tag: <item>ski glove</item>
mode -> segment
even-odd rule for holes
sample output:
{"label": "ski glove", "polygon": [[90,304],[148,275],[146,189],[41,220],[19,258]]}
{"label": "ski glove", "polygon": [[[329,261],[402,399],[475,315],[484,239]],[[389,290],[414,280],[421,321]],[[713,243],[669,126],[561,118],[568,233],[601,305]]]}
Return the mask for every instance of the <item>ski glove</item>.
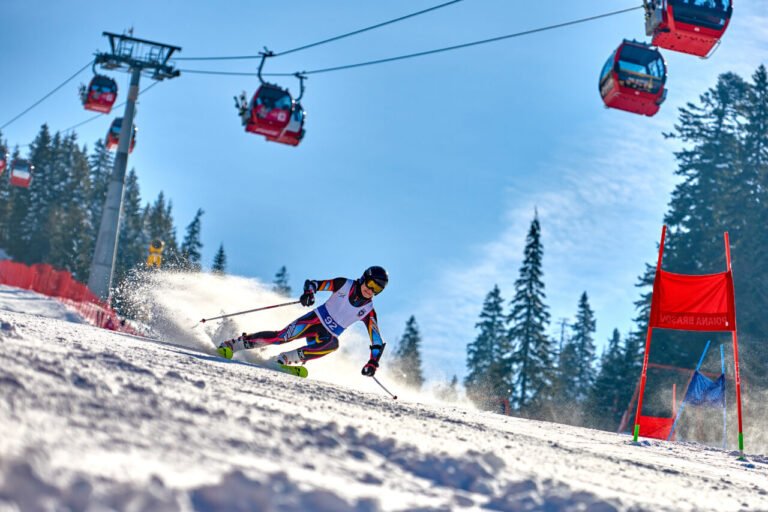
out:
{"label": "ski glove", "polygon": [[305,280],[304,287],[304,293],[300,296],[300,301],[303,306],[308,307],[313,305],[315,301],[314,294],[316,290],[316,284],[310,280]]}
{"label": "ski glove", "polygon": [[300,298],[300,302],[303,306],[308,307],[313,305],[315,301],[314,294],[313,292],[309,291],[305,291],[301,296]]}
{"label": "ski glove", "polygon": [[369,362],[363,367],[361,372],[363,376],[373,377],[378,367],[378,363],[377,362],[373,360],[369,360]]}

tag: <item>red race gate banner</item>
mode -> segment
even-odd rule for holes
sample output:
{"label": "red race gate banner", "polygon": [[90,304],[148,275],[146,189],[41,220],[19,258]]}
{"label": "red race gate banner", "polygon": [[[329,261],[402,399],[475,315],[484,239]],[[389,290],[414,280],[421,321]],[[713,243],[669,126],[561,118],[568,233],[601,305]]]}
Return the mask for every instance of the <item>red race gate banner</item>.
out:
{"label": "red race gate banner", "polygon": [[680,330],[701,331],[734,331],[736,326],[735,317],[735,307],[733,279],[730,271],[708,275],[685,275],[672,273],[660,269],[657,273],[653,292],[650,317],[651,327]]}

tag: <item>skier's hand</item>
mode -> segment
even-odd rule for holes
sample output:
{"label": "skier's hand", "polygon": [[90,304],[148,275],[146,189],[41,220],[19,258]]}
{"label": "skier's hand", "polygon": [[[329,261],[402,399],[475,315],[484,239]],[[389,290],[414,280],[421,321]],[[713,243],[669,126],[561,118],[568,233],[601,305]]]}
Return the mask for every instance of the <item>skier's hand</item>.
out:
{"label": "skier's hand", "polygon": [[369,362],[363,367],[361,372],[363,376],[373,377],[378,367],[378,363],[377,362],[373,360],[369,360]]}
{"label": "skier's hand", "polygon": [[300,301],[303,306],[308,307],[313,305],[315,301],[314,296],[316,289],[316,285],[310,280],[305,280],[304,287],[304,293],[300,296]]}
{"label": "skier's hand", "polygon": [[313,292],[309,291],[305,291],[301,296],[300,298],[300,302],[303,306],[308,307],[313,305],[315,301],[314,294]]}

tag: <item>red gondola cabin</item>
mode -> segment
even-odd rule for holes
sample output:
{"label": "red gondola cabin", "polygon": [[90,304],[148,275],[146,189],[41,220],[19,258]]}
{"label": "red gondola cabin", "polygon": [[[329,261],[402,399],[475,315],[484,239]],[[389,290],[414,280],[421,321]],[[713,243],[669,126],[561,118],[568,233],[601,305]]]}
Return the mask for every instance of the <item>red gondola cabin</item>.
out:
{"label": "red gondola cabin", "polygon": [[103,113],[109,113],[117,98],[117,84],[112,78],[102,75],[96,75],[91,81],[88,87],[81,90],[81,99],[85,109]]}
{"label": "red gondola cabin", "polygon": [[280,136],[289,124],[291,117],[293,101],[288,91],[272,84],[264,83],[257,90],[247,108],[245,120],[245,128],[247,132],[264,135],[269,138],[276,138]]}
{"label": "red gondola cabin", "polygon": [[20,159],[16,159],[11,163],[9,175],[10,184],[17,187],[29,188],[31,182],[34,169],[34,166],[28,160]]}
{"label": "red gondola cabin", "polygon": [[653,117],[658,111],[661,104],[665,99],[667,91],[665,85],[667,72],[664,59],[657,49],[647,44],[640,42],[624,40],[614,53],[608,59],[601,73],[599,81],[599,90],[604,103],[608,107]]}
{"label": "red gondola cabin", "polygon": [[653,37],[651,44],[659,47],[702,57],[708,56],[724,34],[728,26],[733,10],[732,0],[653,0],[646,3],[646,34]]}
{"label": "red gondola cabin", "polygon": [[302,104],[296,102],[294,104],[289,123],[278,137],[265,137],[271,141],[294,146],[298,146],[305,134],[304,125],[306,114],[301,105]]}
{"label": "red gondola cabin", "polygon": [[6,168],[7,164],[7,156],[5,155],[0,155],[0,175],[2,175]]}
{"label": "red gondola cabin", "polygon": [[[113,150],[118,147],[120,134],[122,127],[122,118],[115,118],[112,123],[108,132],[106,140],[106,146],[107,150]],[[133,151],[136,141],[137,128],[134,123],[129,152],[129,153]]]}

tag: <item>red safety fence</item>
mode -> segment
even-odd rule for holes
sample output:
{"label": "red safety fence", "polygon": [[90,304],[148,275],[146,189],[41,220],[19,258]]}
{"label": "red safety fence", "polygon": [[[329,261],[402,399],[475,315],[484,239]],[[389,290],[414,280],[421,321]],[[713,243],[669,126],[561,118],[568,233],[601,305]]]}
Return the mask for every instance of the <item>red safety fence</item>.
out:
{"label": "red safety fence", "polygon": [[114,310],[104,303],[83,284],[76,281],[68,271],[58,270],[47,264],[36,264],[29,266],[8,260],[0,260],[0,284],[31,290],[50,297],[55,298],[75,310],[89,323],[98,327],[134,334],[137,334],[127,323],[121,322]]}

